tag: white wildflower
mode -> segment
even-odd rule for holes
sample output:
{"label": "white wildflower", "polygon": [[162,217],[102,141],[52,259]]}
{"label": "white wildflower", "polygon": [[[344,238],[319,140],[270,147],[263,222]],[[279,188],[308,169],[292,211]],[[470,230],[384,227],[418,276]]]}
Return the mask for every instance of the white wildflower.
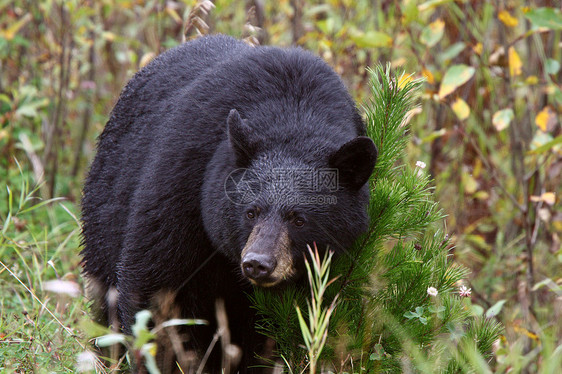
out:
{"label": "white wildflower", "polygon": [[437,296],[438,292],[438,290],[434,287],[428,287],[427,291],[428,295],[433,296]]}
{"label": "white wildflower", "polygon": [[459,289],[459,295],[462,297],[470,297],[471,293],[471,288],[465,287],[467,286],[462,285]]}
{"label": "white wildflower", "polygon": [[425,163],[422,161],[417,161],[416,164],[416,166],[420,168],[421,169],[425,169],[426,167],[426,163]]}

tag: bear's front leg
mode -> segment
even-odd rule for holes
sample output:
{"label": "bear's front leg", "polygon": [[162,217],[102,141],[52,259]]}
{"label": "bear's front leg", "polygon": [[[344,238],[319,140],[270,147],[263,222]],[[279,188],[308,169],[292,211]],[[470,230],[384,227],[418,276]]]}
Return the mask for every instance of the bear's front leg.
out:
{"label": "bear's front leg", "polygon": [[126,334],[132,334],[132,326],[135,322],[135,317],[136,313],[149,307],[152,295],[149,291],[154,283],[146,273],[142,272],[133,275],[127,272],[120,272],[117,285],[117,315],[119,319],[120,329]]}

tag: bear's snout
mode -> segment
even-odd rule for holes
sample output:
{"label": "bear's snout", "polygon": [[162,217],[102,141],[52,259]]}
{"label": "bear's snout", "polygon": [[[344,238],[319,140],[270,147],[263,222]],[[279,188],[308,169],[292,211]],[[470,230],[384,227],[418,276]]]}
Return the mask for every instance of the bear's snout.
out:
{"label": "bear's snout", "polygon": [[277,262],[274,257],[263,254],[255,253],[249,253],[242,259],[242,267],[244,275],[250,279],[258,283],[266,281],[274,271],[277,264]]}
{"label": "bear's snout", "polygon": [[290,242],[286,225],[285,225],[274,219],[268,219],[255,225],[241,254],[241,262],[240,264],[243,275],[253,284],[263,287],[272,287],[277,285],[284,281],[291,280],[296,273],[292,259]]}

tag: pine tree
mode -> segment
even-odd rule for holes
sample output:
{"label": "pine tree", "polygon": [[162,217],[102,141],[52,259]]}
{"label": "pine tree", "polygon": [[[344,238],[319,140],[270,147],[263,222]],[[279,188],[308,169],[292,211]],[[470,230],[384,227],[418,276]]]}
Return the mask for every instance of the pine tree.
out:
{"label": "pine tree", "polygon": [[[327,311],[332,300],[338,298],[336,308],[330,319],[329,334],[318,367],[331,372],[383,372],[401,372],[409,369],[424,372],[463,372],[486,364],[492,345],[501,332],[501,326],[493,320],[474,316],[465,288],[459,293],[459,287],[468,270],[452,262],[448,238],[441,228],[444,216],[432,196],[431,180],[425,172],[423,162],[413,166],[402,163],[408,139],[407,113],[413,109],[417,93],[423,82],[404,75],[393,75],[389,67],[379,66],[369,72],[372,97],[365,107],[368,134],[379,148],[379,158],[370,182],[371,196],[369,208],[370,224],[368,232],[345,254],[332,261],[330,273],[340,275],[327,289],[323,297]],[[309,292],[295,286],[280,292],[256,289],[253,298],[255,307],[262,318],[258,325],[260,331],[276,340],[279,355],[286,362],[288,372],[299,373],[309,369],[305,347],[296,307],[303,313],[303,320],[311,317],[306,315]],[[310,280],[322,276],[308,272]]]}

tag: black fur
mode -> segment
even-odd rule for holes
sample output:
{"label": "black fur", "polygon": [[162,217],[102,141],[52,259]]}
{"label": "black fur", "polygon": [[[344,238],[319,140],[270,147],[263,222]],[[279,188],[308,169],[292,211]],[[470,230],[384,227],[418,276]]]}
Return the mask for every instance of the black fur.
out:
{"label": "black fur", "polygon": [[[327,246],[336,251],[344,250],[367,227],[368,179],[376,160],[376,148],[370,139],[356,137],[365,135],[365,129],[355,106],[340,79],[326,63],[301,49],[254,48],[226,36],[212,36],[185,43],[161,55],[135,75],[124,89],[99,140],[98,150],[85,184],[83,200],[83,263],[86,276],[100,284],[103,291],[115,286],[118,291],[117,312],[123,330],[129,333],[136,312],[149,306],[152,297],[161,290],[174,291],[183,316],[209,319],[211,326],[194,328],[192,346],[204,352],[214,331],[214,304],[217,297],[225,300],[233,340],[245,353],[242,370],[251,362],[256,343],[253,327],[254,317],[244,293],[252,290],[240,271],[241,253],[254,226],[260,222],[288,230],[295,273],[287,281],[295,279],[301,271],[306,245],[315,242],[323,249]],[[316,170],[339,168],[340,185],[336,191],[305,188],[280,189],[271,178],[271,170]],[[247,166],[251,178],[259,187],[250,202],[233,202],[225,192],[225,181],[231,171]],[[310,203],[310,197],[320,193],[336,197],[337,203]],[[103,313],[109,313],[102,298],[99,303]],[[256,213],[253,219],[247,218],[250,210]]]}

